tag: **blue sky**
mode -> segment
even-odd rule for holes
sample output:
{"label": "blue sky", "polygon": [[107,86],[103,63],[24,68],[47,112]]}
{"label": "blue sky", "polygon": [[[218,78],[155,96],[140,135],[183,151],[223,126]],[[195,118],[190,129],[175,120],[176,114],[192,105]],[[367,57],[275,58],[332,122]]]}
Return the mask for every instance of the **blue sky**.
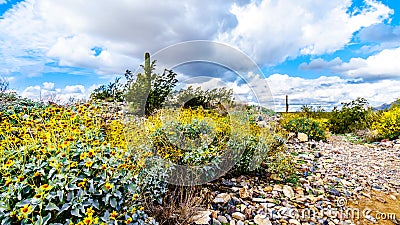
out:
{"label": "blue sky", "polygon": [[[302,1],[280,0],[241,0],[233,1],[211,0],[200,1],[152,0],[146,5],[137,0],[128,1],[32,0],[19,1],[9,0],[0,0],[0,75],[9,80],[11,88],[23,96],[35,99],[52,97],[65,102],[69,97],[86,98],[94,88],[111,81],[117,76],[122,76],[126,68],[135,71],[141,63],[144,52],[148,51],[153,54],[166,47],[182,42],[196,40],[208,40],[226,44],[240,50],[256,62],[264,74],[250,78],[256,82],[268,84],[269,91],[262,85],[251,86],[238,80],[235,74],[220,68],[209,68],[203,65],[183,66],[176,68],[181,80],[192,80],[194,85],[210,88],[220,84],[233,88],[239,99],[249,100],[250,88],[259,95],[272,95],[275,101],[275,109],[279,111],[284,108],[285,95],[289,95],[293,111],[304,104],[324,107],[329,109],[343,101],[364,97],[374,106],[391,102],[400,97],[400,18],[400,3],[396,0],[338,0],[324,1],[306,0]],[[191,78],[201,75],[209,77],[200,83]],[[230,59],[229,54],[221,56]]]}

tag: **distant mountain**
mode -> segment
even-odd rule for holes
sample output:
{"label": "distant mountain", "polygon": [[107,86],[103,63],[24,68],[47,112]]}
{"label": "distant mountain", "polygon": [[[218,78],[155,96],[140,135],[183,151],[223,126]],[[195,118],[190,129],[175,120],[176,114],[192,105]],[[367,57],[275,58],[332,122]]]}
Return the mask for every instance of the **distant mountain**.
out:
{"label": "distant mountain", "polygon": [[373,108],[374,111],[383,110],[389,109],[392,105],[396,104],[396,101],[395,101],[391,103],[385,103],[380,106],[376,107]]}

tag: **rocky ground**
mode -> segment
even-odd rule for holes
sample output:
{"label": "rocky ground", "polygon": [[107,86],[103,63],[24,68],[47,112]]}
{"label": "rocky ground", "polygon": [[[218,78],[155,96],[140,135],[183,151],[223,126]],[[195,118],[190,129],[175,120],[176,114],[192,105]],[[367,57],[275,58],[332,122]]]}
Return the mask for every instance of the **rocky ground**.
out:
{"label": "rocky ground", "polygon": [[264,225],[275,224],[325,224],[329,225],[338,224],[400,224],[400,142],[383,142],[371,144],[353,144],[335,135],[327,142],[287,143],[288,150],[294,157],[294,163],[301,173],[300,178],[297,182],[285,183],[260,176],[243,176],[227,179],[222,179],[217,182],[219,187],[217,191],[211,191],[211,203],[192,217],[196,224],[227,224],[231,225],[252,224]]}

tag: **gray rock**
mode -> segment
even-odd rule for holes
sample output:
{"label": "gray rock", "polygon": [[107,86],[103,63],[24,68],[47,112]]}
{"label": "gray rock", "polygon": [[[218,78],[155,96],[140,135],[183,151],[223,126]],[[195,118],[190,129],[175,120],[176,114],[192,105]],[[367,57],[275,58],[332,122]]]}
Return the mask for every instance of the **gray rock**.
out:
{"label": "gray rock", "polygon": [[196,214],[192,217],[192,221],[196,224],[200,225],[209,224],[211,220],[211,216],[210,218],[211,212],[209,211],[199,211],[201,212],[197,212],[197,214]]}
{"label": "gray rock", "polygon": [[217,217],[218,221],[220,221],[222,223],[228,223],[228,219],[224,216],[219,216]]}

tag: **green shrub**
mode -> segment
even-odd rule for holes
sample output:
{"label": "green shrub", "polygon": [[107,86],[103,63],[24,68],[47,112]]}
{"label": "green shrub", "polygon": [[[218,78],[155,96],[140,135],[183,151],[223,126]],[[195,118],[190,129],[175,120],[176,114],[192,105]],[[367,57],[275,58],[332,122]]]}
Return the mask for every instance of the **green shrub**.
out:
{"label": "green shrub", "polygon": [[344,106],[339,110],[336,106],[331,113],[331,117],[329,120],[329,129],[332,133],[341,134],[349,133],[368,128],[372,125],[373,122],[372,117],[373,113],[371,107],[369,107],[366,99],[362,98],[358,98],[350,102],[344,103],[340,103]]}
{"label": "green shrub", "polygon": [[290,116],[286,115],[286,120],[285,118],[282,122],[282,127],[290,132],[298,133],[299,132],[307,134],[309,138],[317,141],[326,139],[325,130],[325,126],[323,120],[320,120],[303,117],[295,116]]}

